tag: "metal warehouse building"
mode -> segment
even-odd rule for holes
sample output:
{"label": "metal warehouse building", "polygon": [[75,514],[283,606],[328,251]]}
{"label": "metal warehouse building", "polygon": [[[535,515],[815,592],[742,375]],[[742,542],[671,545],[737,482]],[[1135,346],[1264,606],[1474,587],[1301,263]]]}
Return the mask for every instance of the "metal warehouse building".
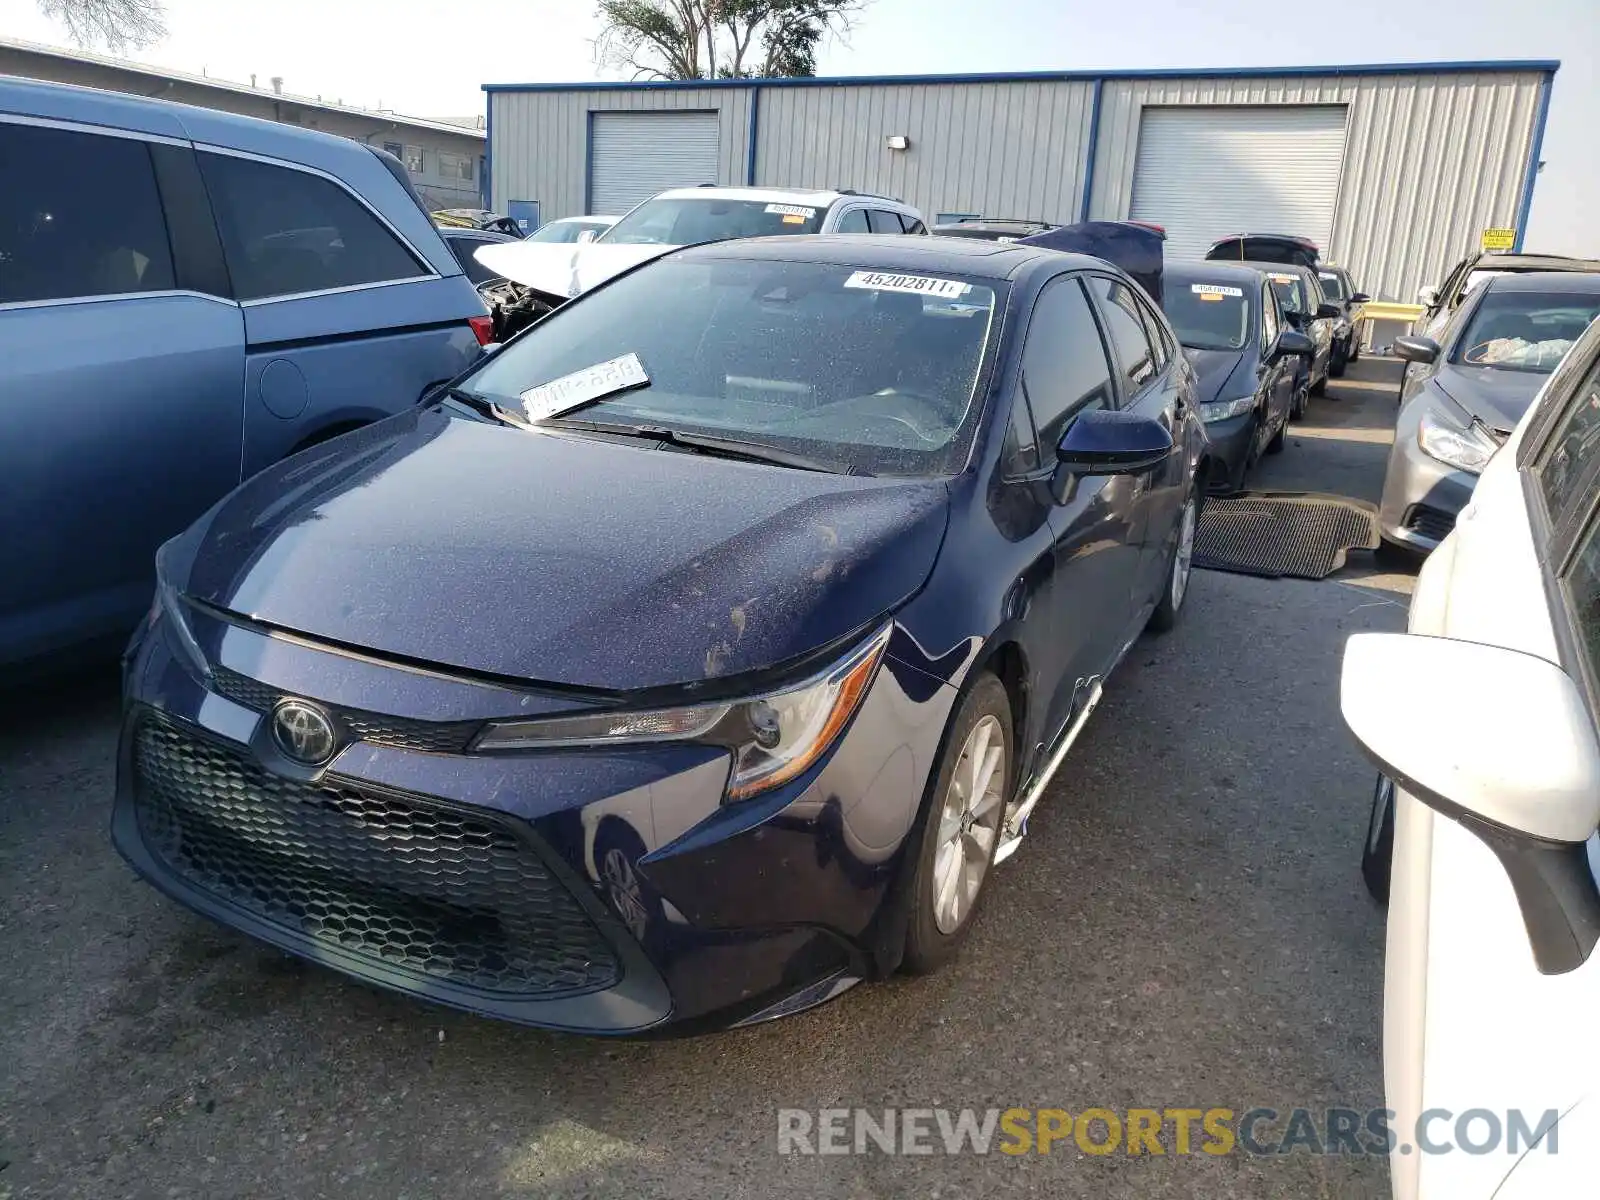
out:
{"label": "metal warehouse building", "polygon": [[1556,62],[1520,61],[1268,69],[706,81],[580,85],[487,85],[491,207],[536,212],[543,220],[588,213],[619,214],[662,188],[703,183],[852,188],[902,198],[933,219],[967,214],[1042,219],[1135,218],[1166,227],[1169,257],[1195,257],[1218,236],[1246,230],[1307,235],[1376,297],[1405,301],[1478,243],[1482,229],[1525,228]]}

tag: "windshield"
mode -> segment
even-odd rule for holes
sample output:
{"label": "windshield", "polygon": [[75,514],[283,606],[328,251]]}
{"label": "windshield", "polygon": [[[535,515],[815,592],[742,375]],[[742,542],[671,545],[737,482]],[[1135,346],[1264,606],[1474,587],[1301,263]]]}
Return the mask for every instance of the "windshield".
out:
{"label": "windshield", "polygon": [[1337,272],[1319,272],[1318,276],[1322,292],[1330,302],[1339,303],[1348,299],[1351,293],[1343,278]]}
{"label": "windshield", "polygon": [[1546,374],[1552,372],[1568,349],[1600,311],[1600,294],[1577,293],[1538,293],[1515,291],[1492,291],[1485,295],[1457,343],[1453,361],[1469,365]]}
{"label": "windshield", "polygon": [[607,227],[602,223],[563,220],[546,224],[525,239],[530,242],[555,243],[576,243],[584,231],[600,232]]}
{"label": "windshield", "polygon": [[[525,396],[608,396],[607,379],[626,378],[633,389],[568,412],[570,421],[649,426],[739,439],[876,475],[952,474],[963,467],[977,417],[972,399],[1002,285],[965,279],[880,273],[829,264],[721,259],[708,262],[666,260],[650,264],[563,307],[492,358],[461,385],[497,399]],[[505,408],[520,416],[523,401],[500,399]],[[610,368],[632,355],[638,361],[620,373]]]}
{"label": "windshield", "polygon": [[826,207],[756,200],[730,199],[715,196],[654,199],[641,204],[597,240],[605,243],[687,245],[743,238],[819,232],[826,213]]}
{"label": "windshield", "polygon": [[1163,290],[1163,306],[1182,346],[1203,350],[1240,350],[1248,343],[1250,310],[1243,288],[1230,284],[1196,282],[1186,285],[1172,279]]}
{"label": "windshield", "polygon": [[1272,273],[1269,278],[1282,310],[1287,314],[1303,315],[1310,310],[1306,302],[1304,281],[1297,275],[1277,273]]}

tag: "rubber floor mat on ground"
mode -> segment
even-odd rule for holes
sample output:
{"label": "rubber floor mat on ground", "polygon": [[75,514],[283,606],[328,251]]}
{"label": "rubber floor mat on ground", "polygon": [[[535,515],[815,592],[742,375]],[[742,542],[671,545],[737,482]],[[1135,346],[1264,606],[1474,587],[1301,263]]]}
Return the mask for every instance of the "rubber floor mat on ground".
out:
{"label": "rubber floor mat on ground", "polygon": [[1350,549],[1377,550],[1380,541],[1376,506],[1346,497],[1314,493],[1246,492],[1238,495],[1207,500],[1197,527],[1193,566],[1272,578],[1321,579],[1343,567]]}

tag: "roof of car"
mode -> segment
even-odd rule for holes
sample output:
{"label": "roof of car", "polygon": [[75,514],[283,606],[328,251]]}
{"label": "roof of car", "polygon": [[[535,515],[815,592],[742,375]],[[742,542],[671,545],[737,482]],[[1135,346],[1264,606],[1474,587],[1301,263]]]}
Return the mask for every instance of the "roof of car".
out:
{"label": "roof of car", "polygon": [[463,226],[437,226],[440,236],[446,239],[458,239],[489,242],[515,242],[521,240],[516,236],[499,231]]}
{"label": "roof of car", "polygon": [[1600,271],[1600,260],[1575,258],[1559,255],[1486,253],[1480,256],[1473,266],[1473,270],[1539,271],[1562,272],[1589,272]]}
{"label": "roof of car", "polygon": [[1300,264],[1256,261],[1214,260],[1228,262],[1234,265],[1248,267],[1264,274],[1277,274],[1296,273],[1302,276],[1315,276],[1315,269]]}
{"label": "roof of car", "polygon": [[674,257],[689,256],[694,259],[748,259],[815,262],[887,271],[924,273],[941,271],[1004,280],[1031,264],[1045,259],[1069,268],[1105,267],[1100,259],[1040,248],[978,239],[931,236],[893,236],[861,234],[769,237],[712,243],[679,251]]}
{"label": "roof of car", "polygon": [[1497,291],[1510,291],[1544,293],[1553,292],[1593,293],[1600,292],[1600,263],[1595,263],[1593,271],[1527,271],[1492,277],[1484,281],[1483,285]]}
{"label": "roof of car", "polygon": [[1204,262],[1177,262],[1164,264],[1164,273],[1168,278],[1183,281],[1196,281],[1253,284],[1258,285],[1264,274],[1264,267],[1230,261],[1208,261]]}
{"label": "roof of car", "polygon": [[668,189],[658,194],[657,198],[680,199],[728,199],[775,203],[792,203],[807,204],[820,208],[827,208],[841,199],[856,198],[888,204],[910,209],[904,202],[887,197],[832,189],[813,189],[769,187],[703,186]]}

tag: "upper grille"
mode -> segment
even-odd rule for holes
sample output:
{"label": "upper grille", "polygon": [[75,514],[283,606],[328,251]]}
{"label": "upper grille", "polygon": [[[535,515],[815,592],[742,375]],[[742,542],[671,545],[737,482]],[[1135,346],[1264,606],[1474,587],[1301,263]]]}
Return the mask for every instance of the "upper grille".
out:
{"label": "upper grille", "polygon": [[[359,710],[328,706],[352,738],[404,749],[441,753],[460,753],[465,751],[482,723],[477,721],[435,722],[378,714]],[[213,667],[213,687],[220,695],[259,712],[266,713],[291,694],[225,667]]]}
{"label": "upper grille", "polygon": [[616,955],[577,901],[528,843],[494,817],[332,782],[305,784],[274,776],[245,756],[149,716],[136,730],[134,751],[135,803],[139,829],[148,848],[176,875],[256,916],[299,935],[410,971],[489,991],[544,998],[608,987],[620,977]]}

